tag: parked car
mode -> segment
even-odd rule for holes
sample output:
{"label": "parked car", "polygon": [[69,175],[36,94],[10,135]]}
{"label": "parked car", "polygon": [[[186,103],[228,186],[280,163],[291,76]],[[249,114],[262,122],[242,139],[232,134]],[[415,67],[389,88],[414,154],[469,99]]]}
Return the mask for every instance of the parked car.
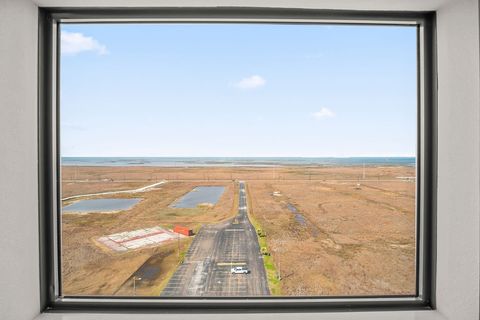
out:
{"label": "parked car", "polygon": [[231,273],[234,274],[247,274],[251,272],[246,268],[245,267],[237,266],[239,267],[235,267],[231,268]]}

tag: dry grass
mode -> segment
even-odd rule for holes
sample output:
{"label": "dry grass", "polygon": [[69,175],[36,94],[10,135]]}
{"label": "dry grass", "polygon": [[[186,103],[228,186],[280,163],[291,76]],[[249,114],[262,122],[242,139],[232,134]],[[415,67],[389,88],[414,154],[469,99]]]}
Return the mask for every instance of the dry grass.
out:
{"label": "dry grass", "polygon": [[[144,262],[120,287],[115,293],[115,295],[124,296],[130,296],[134,294],[138,296],[159,296],[164,287],[167,285],[168,281],[173,274],[179,264],[182,260],[193,238],[189,238],[177,243],[171,243],[162,247],[157,254],[156,252]],[[136,281],[135,291],[133,285],[133,276],[142,280]]]}
{"label": "dry grass", "polygon": [[[272,254],[272,267],[283,276],[277,289],[284,295],[342,295],[413,294],[415,289],[415,183],[401,180],[396,177],[415,176],[414,167],[366,167],[366,181],[362,181],[363,167],[334,167],[228,168],[96,167],[63,167],[63,196],[106,191],[133,189],[165,179],[170,182],[151,191],[138,194],[117,194],[116,198],[141,197],[142,201],[131,210],[110,214],[64,215],[62,223],[62,258],[63,290],[65,295],[128,295],[132,293],[131,277],[144,264],[154,266],[160,270],[157,276],[140,283],[137,291],[137,295],[158,295],[178,263],[177,245],[173,243],[155,248],[147,248],[121,254],[112,253],[93,241],[103,235],[160,225],[169,228],[176,224],[185,225],[197,230],[201,225],[223,220],[234,216],[236,196],[232,179],[246,180],[254,218],[267,233],[266,242]],[[223,185],[227,188],[215,208],[175,209],[167,207],[170,203],[198,185]],[[306,219],[306,227],[299,224],[285,205],[291,202]],[[186,250],[189,244],[185,241],[181,250]],[[271,196],[274,191],[280,192],[281,196]],[[358,181],[362,185],[357,189]]]}
{"label": "dry grass", "polygon": [[[358,190],[355,182],[328,181],[324,182],[314,181],[295,182],[269,181],[250,181],[249,188],[256,218],[266,231],[268,244],[271,249],[277,267],[282,275],[282,295],[411,295],[415,293],[415,186],[414,182],[396,181],[378,181],[362,183]],[[295,221],[294,214],[286,207],[287,203],[293,203],[306,220],[306,227]],[[273,191],[279,191],[282,196],[272,196]]]}
{"label": "dry grass", "polygon": [[[87,166],[83,167],[67,166],[62,168],[62,178],[64,182],[134,182],[156,182],[164,179],[172,181],[185,180],[199,180],[203,181],[222,180],[304,180],[330,180],[334,179],[349,180],[356,180],[362,178],[364,168],[358,167],[310,167],[306,166],[302,167],[287,166],[283,167],[164,167],[109,167]],[[375,166],[367,166],[365,170],[366,178],[370,180],[377,180],[394,179],[398,176],[413,176],[411,167]]]}
{"label": "dry grass", "polygon": [[67,181],[62,183],[62,198],[64,198],[76,195],[89,194],[98,193],[108,191],[119,191],[136,189],[145,186],[145,182],[122,182],[100,181],[79,181],[75,182],[71,181]]}
{"label": "dry grass", "polygon": [[[177,256],[177,251],[172,252],[170,245],[153,248],[147,248],[125,253],[115,253],[98,244],[95,240],[104,235],[156,226],[170,228],[177,224],[187,226],[195,230],[199,229],[202,224],[217,222],[232,216],[234,212],[233,203],[233,182],[224,183],[226,190],[215,207],[211,208],[179,209],[168,208],[169,204],[201,183],[195,182],[169,182],[161,187],[149,192],[137,194],[121,194],[114,196],[118,198],[141,197],[142,201],[130,210],[110,214],[94,213],[83,215],[68,214],[62,216],[62,263],[63,293],[67,295],[109,295],[116,294],[121,286],[131,277],[133,273],[153,255],[164,255],[165,262],[159,266],[166,272],[174,267],[171,256]],[[159,286],[154,280],[153,286]],[[144,292],[149,288],[143,287]],[[98,196],[93,198],[103,198]]]}

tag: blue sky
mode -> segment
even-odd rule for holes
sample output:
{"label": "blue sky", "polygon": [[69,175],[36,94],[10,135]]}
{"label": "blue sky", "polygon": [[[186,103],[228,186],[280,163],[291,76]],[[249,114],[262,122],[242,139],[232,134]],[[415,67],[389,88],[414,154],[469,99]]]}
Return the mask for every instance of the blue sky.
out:
{"label": "blue sky", "polygon": [[70,24],[62,26],[61,86],[61,156],[290,156],[303,157],[394,156],[414,156],[416,147],[416,29],[412,27],[370,26],[199,24]]}

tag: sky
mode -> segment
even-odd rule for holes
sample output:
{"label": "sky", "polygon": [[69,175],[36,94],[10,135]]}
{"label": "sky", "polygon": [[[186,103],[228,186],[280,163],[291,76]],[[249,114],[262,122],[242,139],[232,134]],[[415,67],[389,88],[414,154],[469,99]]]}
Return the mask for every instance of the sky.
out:
{"label": "sky", "polygon": [[299,157],[416,156],[416,27],[402,26],[292,25],[244,24],[66,24],[61,27],[61,73],[60,78],[61,156],[112,157],[182,156],[189,157]]}

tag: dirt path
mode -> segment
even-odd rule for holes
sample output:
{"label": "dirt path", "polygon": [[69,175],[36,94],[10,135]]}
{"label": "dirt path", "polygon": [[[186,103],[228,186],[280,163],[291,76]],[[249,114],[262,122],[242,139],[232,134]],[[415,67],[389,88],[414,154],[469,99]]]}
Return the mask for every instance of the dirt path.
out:
{"label": "dirt path", "polygon": [[77,195],[68,197],[61,199],[62,201],[69,200],[77,198],[93,196],[102,195],[108,195],[126,193],[136,193],[145,192],[152,188],[156,187],[156,186],[164,184],[168,181],[164,180],[163,180],[162,181],[149,185],[140,188],[128,190],[112,191],[96,193]]}

